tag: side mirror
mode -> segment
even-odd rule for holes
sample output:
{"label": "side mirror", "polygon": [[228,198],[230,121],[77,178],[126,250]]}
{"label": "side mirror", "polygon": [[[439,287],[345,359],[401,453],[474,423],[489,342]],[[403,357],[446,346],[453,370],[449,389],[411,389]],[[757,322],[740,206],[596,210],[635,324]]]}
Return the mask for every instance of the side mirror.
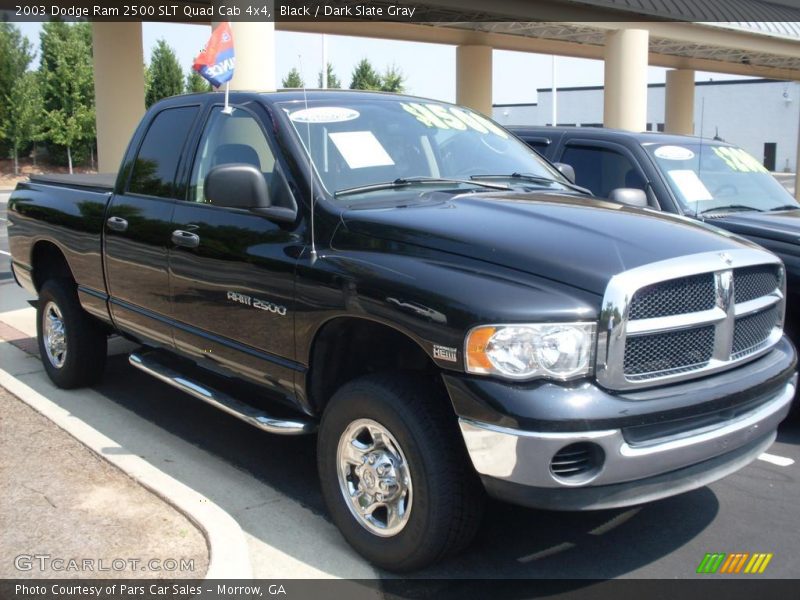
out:
{"label": "side mirror", "polygon": [[569,164],[557,162],[554,165],[568,181],[574,184],[576,181],[576,176],[574,168]]}
{"label": "side mirror", "polygon": [[610,201],[633,207],[642,208],[648,208],[648,202],[647,197],[644,191],[636,188],[618,188],[611,191],[608,197]]}
{"label": "side mirror", "polygon": [[255,167],[249,164],[241,163],[233,163],[218,166],[211,169],[205,178],[204,193],[206,200],[212,204],[224,207],[246,209],[274,221],[288,223],[295,222],[297,211],[289,208],[273,206],[268,185],[263,174]]}
{"label": "side mirror", "polygon": [[210,203],[217,206],[246,209],[267,208],[271,206],[271,201],[266,181],[262,173],[254,166],[242,163],[220,165],[211,169],[205,178],[204,189],[205,198]]}

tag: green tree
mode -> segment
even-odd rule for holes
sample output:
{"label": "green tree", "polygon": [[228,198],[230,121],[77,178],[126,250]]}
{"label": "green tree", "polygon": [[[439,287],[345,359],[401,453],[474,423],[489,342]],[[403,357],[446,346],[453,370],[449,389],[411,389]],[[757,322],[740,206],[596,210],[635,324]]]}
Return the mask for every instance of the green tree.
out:
{"label": "green tree", "polygon": [[302,88],[306,86],[297,68],[292,68],[286,76],[282,80],[282,88]]}
{"label": "green tree", "polygon": [[27,72],[15,81],[9,93],[5,95],[5,103],[7,107],[7,119],[0,130],[7,141],[13,156],[15,174],[19,174],[19,153],[22,148],[36,140],[39,136],[42,119],[42,99],[37,74],[32,72]]}
{"label": "green tree", "polygon": [[[327,63],[327,88],[332,89],[339,89],[342,87],[340,79],[335,74],[331,63]],[[323,84],[322,79],[322,71],[318,75],[318,87],[321,88]]]}
{"label": "green tree", "polygon": [[[0,21],[0,94],[11,90],[14,85],[24,74],[32,61],[34,56],[31,43],[21,33],[17,27],[9,23]],[[9,107],[7,102],[3,100],[0,104],[0,140],[3,136],[2,131],[9,126]]]}
{"label": "green tree", "polygon": [[210,92],[212,88],[209,82],[203,78],[200,74],[192,69],[190,69],[186,79],[185,93],[195,93]]}
{"label": "green tree", "polygon": [[380,76],[368,59],[364,58],[356,65],[353,71],[350,85],[350,89],[367,90],[380,90],[382,86],[382,81]]}
{"label": "green tree", "polygon": [[183,93],[184,89],[184,78],[180,64],[173,50],[164,39],[159,39],[152,53],[149,69],[150,83],[145,99],[147,109],[161,99]]}
{"label": "green tree", "polygon": [[382,76],[381,89],[383,91],[401,93],[405,91],[405,82],[406,78],[402,71],[394,65],[387,68]]}
{"label": "green tree", "polygon": [[93,146],[95,134],[95,123],[93,66],[91,52],[91,26],[87,23],[68,24],[61,22],[44,23],[41,34],[41,55],[40,78],[45,119],[43,137],[52,143],[65,148],[70,174],[73,167],[73,148],[82,143],[88,148]]}

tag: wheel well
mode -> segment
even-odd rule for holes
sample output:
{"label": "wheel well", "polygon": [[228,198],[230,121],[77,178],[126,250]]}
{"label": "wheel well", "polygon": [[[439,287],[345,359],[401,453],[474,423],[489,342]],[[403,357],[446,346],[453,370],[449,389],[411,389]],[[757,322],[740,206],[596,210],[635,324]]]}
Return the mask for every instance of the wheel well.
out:
{"label": "wheel well", "polygon": [[53,242],[42,241],[36,243],[33,249],[31,262],[33,275],[33,280],[36,290],[39,291],[44,282],[53,278],[68,278],[74,280],[71,270],[63,253]]}
{"label": "wheel well", "polygon": [[342,317],[333,320],[323,326],[316,336],[311,353],[311,367],[307,381],[310,402],[317,410],[321,411],[335,391],[347,382],[360,376],[383,371],[415,371],[428,376],[435,385],[442,386],[438,368],[418,344],[406,335],[386,325],[360,318]]}

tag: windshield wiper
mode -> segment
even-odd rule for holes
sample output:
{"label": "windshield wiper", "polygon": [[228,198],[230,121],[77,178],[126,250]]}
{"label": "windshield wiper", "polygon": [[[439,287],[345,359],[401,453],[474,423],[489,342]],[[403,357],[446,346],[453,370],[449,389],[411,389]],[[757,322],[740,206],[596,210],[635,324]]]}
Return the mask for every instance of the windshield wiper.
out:
{"label": "windshield wiper", "polygon": [[723,212],[727,211],[734,212],[741,212],[748,211],[759,212],[763,212],[762,209],[756,208],[751,206],[738,204],[731,204],[733,205],[714,207],[703,210],[696,213],[696,216],[716,212]]}
{"label": "windshield wiper", "polygon": [[469,180],[446,178],[422,177],[407,177],[405,178],[399,178],[392,181],[371,184],[338,190],[334,192],[334,197],[339,197],[367,192],[421,185],[463,184],[507,191],[511,189],[508,186]]}
{"label": "windshield wiper", "polygon": [[591,191],[586,188],[570,182],[544,176],[516,172],[511,174],[498,174],[474,175],[469,178],[472,180],[491,180],[495,179],[514,180],[519,180],[528,181],[536,183],[553,184],[558,184],[577,191],[587,195],[593,195]]}
{"label": "windshield wiper", "polygon": [[794,204],[786,204],[780,206],[768,209],[768,212],[783,211],[800,209],[800,205]]}

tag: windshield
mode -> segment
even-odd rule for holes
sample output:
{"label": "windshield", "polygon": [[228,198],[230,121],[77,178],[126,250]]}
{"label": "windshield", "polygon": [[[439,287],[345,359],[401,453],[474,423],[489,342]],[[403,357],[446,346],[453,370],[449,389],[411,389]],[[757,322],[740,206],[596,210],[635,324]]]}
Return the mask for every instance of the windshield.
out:
{"label": "windshield", "polygon": [[742,149],[730,145],[690,143],[678,145],[645,144],[645,148],[654,159],[674,193],[688,212],[697,215],[707,213],[733,211],[760,211],[781,210],[793,207],[800,207],[782,185],[753,157]]}
{"label": "windshield", "polygon": [[[327,191],[343,201],[351,202],[354,192],[359,195],[391,194],[393,187],[412,188],[441,185],[462,190],[531,186],[541,188],[551,187],[560,191],[569,190],[569,184],[559,172],[541,159],[523,143],[486,117],[462,107],[427,101],[403,101],[389,97],[363,100],[331,101],[287,102],[279,105],[287,114],[297,134],[306,148]],[[481,176],[508,176],[509,182],[493,177],[490,186],[479,183]],[[521,174],[539,179],[522,178]]]}

